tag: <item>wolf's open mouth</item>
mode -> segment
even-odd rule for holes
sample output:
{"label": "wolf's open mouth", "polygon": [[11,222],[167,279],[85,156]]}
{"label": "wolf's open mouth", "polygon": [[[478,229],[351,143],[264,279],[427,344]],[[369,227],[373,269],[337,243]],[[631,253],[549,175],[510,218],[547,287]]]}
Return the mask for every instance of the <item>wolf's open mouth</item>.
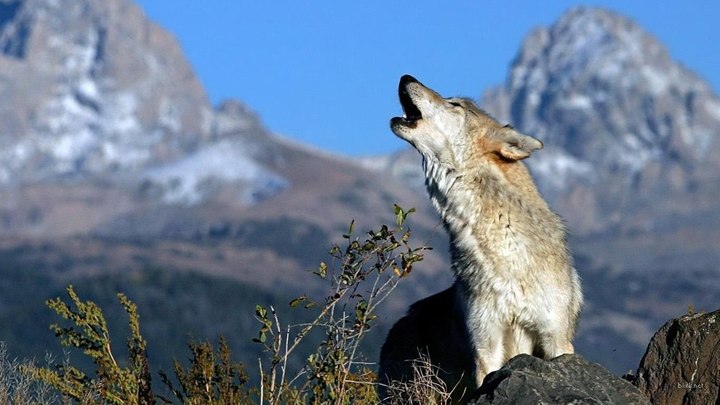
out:
{"label": "wolf's open mouth", "polygon": [[406,75],[401,79],[398,91],[401,105],[404,112],[404,116],[403,118],[407,121],[413,122],[418,120],[422,118],[421,112],[417,106],[413,103],[412,99],[407,90],[408,85],[413,82],[417,82],[417,80],[408,75]]}

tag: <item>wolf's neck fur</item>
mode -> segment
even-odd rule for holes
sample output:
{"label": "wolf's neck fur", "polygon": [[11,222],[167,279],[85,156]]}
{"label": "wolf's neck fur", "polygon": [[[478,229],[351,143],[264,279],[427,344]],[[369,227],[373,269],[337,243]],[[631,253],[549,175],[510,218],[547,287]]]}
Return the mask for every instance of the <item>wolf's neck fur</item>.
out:
{"label": "wolf's neck fur", "polygon": [[[433,204],[440,214],[450,238],[452,267],[458,281],[466,292],[481,289],[509,277],[515,279],[526,276],[535,268],[571,268],[571,260],[566,246],[564,226],[559,218],[549,208],[537,191],[524,164],[517,162],[507,169],[513,171],[504,178],[500,168],[489,164],[462,171],[456,170],[433,159],[425,157],[423,161],[427,189]],[[507,177],[512,177],[522,191],[509,187]]]}

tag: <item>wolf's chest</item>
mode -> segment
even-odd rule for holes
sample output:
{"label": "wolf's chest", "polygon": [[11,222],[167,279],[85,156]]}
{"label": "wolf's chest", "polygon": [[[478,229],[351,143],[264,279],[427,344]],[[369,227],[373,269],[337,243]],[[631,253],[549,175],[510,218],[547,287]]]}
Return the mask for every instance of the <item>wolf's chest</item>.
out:
{"label": "wolf's chest", "polygon": [[538,279],[539,272],[534,270],[543,266],[542,260],[535,258],[531,249],[521,237],[516,236],[505,238],[501,237],[494,239],[487,237],[480,242],[467,227],[465,237],[454,241],[458,259],[453,263],[455,272],[459,279],[469,287],[473,296],[471,300],[479,307],[493,310],[504,321],[521,321],[531,318],[531,315],[543,310],[543,295],[540,291],[548,281]]}
{"label": "wolf's chest", "polygon": [[521,319],[529,312],[536,312],[537,307],[535,289],[528,278],[486,277],[486,280],[480,285],[478,298],[481,305],[486,306],[493,307],[501,318],[505,318],[506,320]]}
{"label": "wolf's chest", "polygon": [[524,281],[516,279],[510,279],[498,277],[494,278],[486,277],[479,285],[475,285],[464,295],[465,306],[470,324],[479,322],[483,324],[489,321],[507,326],[515,324],[520,325],[534,324],[544,310],[541,295],[539,295],[536,286],[526,285]]}

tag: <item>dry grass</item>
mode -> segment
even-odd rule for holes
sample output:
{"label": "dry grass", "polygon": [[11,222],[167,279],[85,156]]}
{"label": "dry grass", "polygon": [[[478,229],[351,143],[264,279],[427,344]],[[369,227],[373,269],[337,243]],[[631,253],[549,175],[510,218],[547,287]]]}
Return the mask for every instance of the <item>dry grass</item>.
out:
{"label": "dry grass", "polygon": [[431,363],[429,358],[422,353],[419,358],[412,361],[413,377],[407,381],[393,381],[387,388],[387,393],[388,397],[381,399],[383,403],[395,405],[406,404],[441,405],[453,403],[453,395],[456,387],[449,388],[445,382],[439,376],[440,369]]}
{"label": "dry grass", "polygon": [[33,364],[28,361],[20,361],[16,359],[9,359],[5,342],[0,342],[0,404],[15,405],[42,405],[46,404],[59,403],[60,399],[49,385],[36,380],[23,370]]}

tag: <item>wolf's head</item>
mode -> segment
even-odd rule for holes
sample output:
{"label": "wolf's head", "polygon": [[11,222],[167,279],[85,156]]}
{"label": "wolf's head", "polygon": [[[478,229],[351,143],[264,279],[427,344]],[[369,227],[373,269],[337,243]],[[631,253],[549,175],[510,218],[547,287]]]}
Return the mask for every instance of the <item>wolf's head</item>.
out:
{"label": "wolf's head", "polygon": [[404,75],[399,82],[399,97],[404,113],[404,117],[395,117],[391,119],[391,129],[399,137],[409,142],[428,160],[456,170],[468,167],[488,160],[508,163],[527,158],[535,150],[542,148],[542,143],[537,139],[521,134],[509,126],[503,126],[480,109],[471,100],[464,98],[444,98],[409,75]]}

